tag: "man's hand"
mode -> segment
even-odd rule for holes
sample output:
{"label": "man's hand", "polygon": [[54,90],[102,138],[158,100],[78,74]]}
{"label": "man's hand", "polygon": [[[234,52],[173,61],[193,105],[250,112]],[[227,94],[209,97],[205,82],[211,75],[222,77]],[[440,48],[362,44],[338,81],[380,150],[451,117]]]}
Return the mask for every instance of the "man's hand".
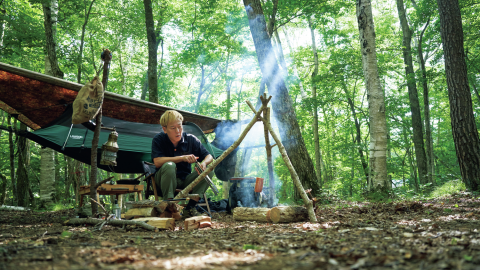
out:
{"label": "man's hand", "polygon": [[202,170],[206,170],[207,163],[206,165],[204,161],[200,163],[200,165],[202,169]]}
{"label": "man's hand", "polygon": [[194,163],[197,161],[198,157],[197,157],[192,154],[190,155],[185,155],[181,157],[183,157],[183,161],[186,162],[191,163],[189,164]]}

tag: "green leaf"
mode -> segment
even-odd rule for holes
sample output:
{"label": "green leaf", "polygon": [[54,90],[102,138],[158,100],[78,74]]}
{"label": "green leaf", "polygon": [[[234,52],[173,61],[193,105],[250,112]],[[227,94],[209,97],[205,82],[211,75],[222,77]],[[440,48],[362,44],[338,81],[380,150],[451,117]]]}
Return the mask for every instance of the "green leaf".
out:
{"label": "green leaf", "polygon": [[464,260],[469,261],[471,261],[473,258],[473,256],[464,255],[463,259],[464,257]]}
{"label": "green leaf", "polygon": [[456,245],[457,243],[457,239],[456,238],[452,238],[451,243],[451,245]]}
{"label": "green leaf", "polygon": [[73,234],[73,233],[68,231],[64,231],[61,233],[61,237],[64,238],[70,238]]}
{"label": "green leaf", "polygon": [[458,208],[459,207],[458,204],[455,204],[455,207]]}
{"label": "green leaf", "polygon": [[261,248],[251,244],[244,244],[243,249],[245,250],[252,249],[257,250]]}

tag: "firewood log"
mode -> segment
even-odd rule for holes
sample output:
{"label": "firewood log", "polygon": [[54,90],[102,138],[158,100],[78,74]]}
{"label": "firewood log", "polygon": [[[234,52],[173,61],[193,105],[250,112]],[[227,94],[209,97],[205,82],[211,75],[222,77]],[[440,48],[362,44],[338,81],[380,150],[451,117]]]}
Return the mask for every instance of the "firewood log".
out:
{"label": "firewood log", "polygon": [[269,213],[270,209],[268,208],[256,208],[240,207],[236,207],[233,211],[233,218],[237,221],[247,221],[268,222],[273,222],[268,218],[270,215]]}
{"label": "firewood log", "polygon": [[143,218],[139,218],[131,220],[133,221],[142,221],[149,225],[153,226],[160,229],[174,230],[175,226],[175,220],[172,218],[166,218],[150,217],[147,217]]}
{"label": "firewood log", "polygon": [[196,216],[198,217],[193,217],[185,219],[184,224],[185,231],[186,230],[193,230],[199,228],[201,223],[203,223],[203,226],[207,226],[207,222],[210,223],[210,227],[211,225],[211,218],[207,216]]}
{"label": "firewood log", "polygon": [[278,206],[273,208],[272,208],[270,212],[270,217],[273,223],[278,223],[299,222],[304,221],[308,219],[308,212],[306,208],[305,207],[297,206]]}
{"label": "firewood log", "polygon": [[213,224],[209,221],[202,221],[201,223],[200,221],[199,228],[211,227],[212,225]]}
{"label": "firewood log", "polygon": [[135,217],[156,217],[159,215],[157,211],[154,207],[150,207],[148,208],[133,208],[128,210],[125,214],[125,218],[128,219]]}

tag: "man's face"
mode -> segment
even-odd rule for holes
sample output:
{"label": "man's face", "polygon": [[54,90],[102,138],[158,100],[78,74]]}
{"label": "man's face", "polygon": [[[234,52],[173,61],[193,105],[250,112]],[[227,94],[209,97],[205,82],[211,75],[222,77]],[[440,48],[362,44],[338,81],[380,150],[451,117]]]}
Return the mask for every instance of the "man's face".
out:
{"label": "man's face", "polygon": [[183,129],[182,122],[179,120],[173,120],[168,123],[167,127],[162,127],[163,131],[167,134],[172,143],[175,145],[179,142],[181,141],[182,137]]}

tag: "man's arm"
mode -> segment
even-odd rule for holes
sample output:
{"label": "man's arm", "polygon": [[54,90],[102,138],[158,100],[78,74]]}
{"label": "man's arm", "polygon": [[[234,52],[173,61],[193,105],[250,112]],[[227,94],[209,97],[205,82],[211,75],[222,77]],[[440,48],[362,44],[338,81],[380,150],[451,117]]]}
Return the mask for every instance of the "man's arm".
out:
{"label": "man's arm", "polygon": [[208,164],[210,164],[213,160],[213,159],[212,155],[208,154],[210,155],[207,155],[204,159],[200,164],[201,164],[203,170],[205,170]]}
{"label": "man's arm", "polygon": [[156,168],[160,168],[164,163],[168,162],[172,162],[176,163],[183,162],[194,163],[197,161],[198,157],[196,157],[192,154],[190,155],[186,155],[174,157],[158,157],[153,159]]}

